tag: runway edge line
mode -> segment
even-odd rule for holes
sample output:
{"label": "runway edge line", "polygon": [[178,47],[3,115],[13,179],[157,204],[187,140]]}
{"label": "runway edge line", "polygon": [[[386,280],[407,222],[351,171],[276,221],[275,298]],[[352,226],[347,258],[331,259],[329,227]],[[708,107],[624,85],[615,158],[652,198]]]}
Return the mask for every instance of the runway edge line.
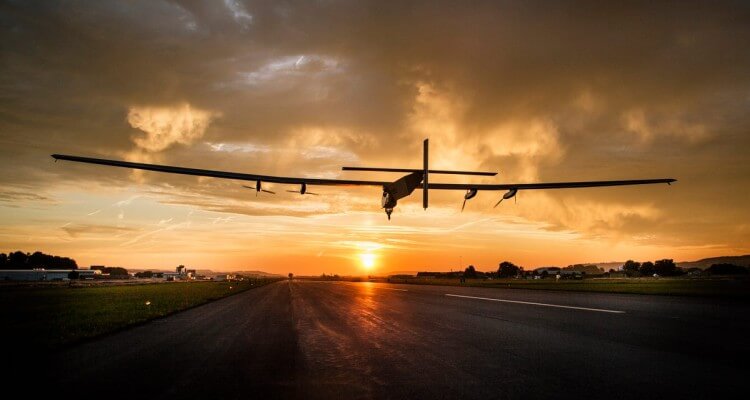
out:
{"label": "runway edge line", "polygon": [[619,314],[624,314],[626,311],[591,308],[571,306],[560,305],[543,303],[522,301],[491,298],[471,296],[452,294],[445,294],[445,296],[490,301],[510,303],[530,305],[549,307],[580,310],[599,312]]}

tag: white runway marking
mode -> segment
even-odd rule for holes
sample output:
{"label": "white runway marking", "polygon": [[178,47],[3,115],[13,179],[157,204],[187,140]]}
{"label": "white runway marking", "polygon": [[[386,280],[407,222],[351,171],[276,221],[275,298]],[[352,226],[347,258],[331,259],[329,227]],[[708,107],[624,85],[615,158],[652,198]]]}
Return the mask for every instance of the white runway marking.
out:
{"label": "white runway marking", "polygon": [[612,310],[591,308],[570,306],[552,304],[532,302],[518,301],[501,299],[470,296],[461,295],[453,294],[445,294],[446,296],[490,301],[511,303],[531,305],[550,307],[581,310],[600,312],[622,314],[626,311]]}

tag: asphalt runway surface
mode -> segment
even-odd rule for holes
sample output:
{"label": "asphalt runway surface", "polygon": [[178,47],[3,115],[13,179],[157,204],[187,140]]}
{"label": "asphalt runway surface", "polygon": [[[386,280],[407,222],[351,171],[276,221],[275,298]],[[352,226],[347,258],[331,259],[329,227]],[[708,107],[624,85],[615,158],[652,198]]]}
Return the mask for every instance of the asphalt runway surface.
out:
{"label": "asphalt runway surface", "polygon": [[422,398],[532,399],[537,398],[746,398],[750,347],[750,305],[741,302],[678,297],[367,283],[284,281],[249,291],[73,347],[54,355],[44,371],[37,371],[41,384],[29,391],[51,387],[57,395],[73,395],[78,398],[157,398],[235,399],[272,398]]}

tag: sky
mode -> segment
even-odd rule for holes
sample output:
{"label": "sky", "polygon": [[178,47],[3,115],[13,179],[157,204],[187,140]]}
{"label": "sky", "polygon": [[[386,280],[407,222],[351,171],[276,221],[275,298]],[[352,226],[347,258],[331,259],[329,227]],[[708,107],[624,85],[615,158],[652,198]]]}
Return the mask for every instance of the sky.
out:
{"label": "sky", "polygon": [[[750,6],[744,2],[504,2],[262,1],[0,1],[0,251],[40,251],[75,258],[81,267],[97,264],[135,268],[172,268],[179,264],[215,270],[258,270],[286,274],[373,274],[397,271],[454,270],[473,264],[480,270],[494,270],[505,259],[528,268],[575,263],[672,258],[678,261],[750,253]],[[264,184],[277,195],[256,194],[237,181],[163,174],[54,161],[49,154],[58,153],[281,176],[396,180],[399,175],[340,171],[341,165],[420,168],[422,139],[429,138],[433,168],[498,171],[496,178],[433,176],[431,182],[532,182],[655,178],[677,178],[673,185],[520,192],[517,199],[492,208],[503,193],[480,192],[461,213],[462,192],[431,192],[429,210],[422,210],[420,193],[400,201],[390,222],[381,210],[379,188],[309,187],[319,197],[287,193],[297,187]]]}

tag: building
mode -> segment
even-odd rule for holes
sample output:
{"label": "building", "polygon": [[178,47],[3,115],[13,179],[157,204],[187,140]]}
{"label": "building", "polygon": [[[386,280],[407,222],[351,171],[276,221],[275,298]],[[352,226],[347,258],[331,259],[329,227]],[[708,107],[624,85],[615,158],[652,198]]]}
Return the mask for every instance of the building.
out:
{"label": "building", "polygon": [[161,273],[162,277],[170,281],[177,280],[191,280],[195,279],[196,270],[192,269],[188,270],[184,265],[179,265],[175,270],[175,272],[165,272]]}
{"label": "building", "polygon": [[78,269],[74,270],[48,269],[38,268],[40,269],[24,270],[0,270],[0,280],[7,281],[60,281],[69,280],[69,275],[72,271],[76,271],[79,275],[79,279],[93,279],[95,275],[101,274],[101,271],[95,270]]}
{"label": "building", "polygon": [[165,279],[170,281],[174,280],[183,279],[183,275],[179,272],[162,272],[164,273],[160,273],[161,277]]}
{"label": "building", "polygon": [[568,270],[562,269],[559,273],[560,277],[563,279],[583,279],[586,273],[582,271]]}
{"label": "building", "polygon": [[546,276],[555,276],[560,273],[561,269],[562,268],[556,267],[543,267],[533,270],[533,274],[535,275]]}

